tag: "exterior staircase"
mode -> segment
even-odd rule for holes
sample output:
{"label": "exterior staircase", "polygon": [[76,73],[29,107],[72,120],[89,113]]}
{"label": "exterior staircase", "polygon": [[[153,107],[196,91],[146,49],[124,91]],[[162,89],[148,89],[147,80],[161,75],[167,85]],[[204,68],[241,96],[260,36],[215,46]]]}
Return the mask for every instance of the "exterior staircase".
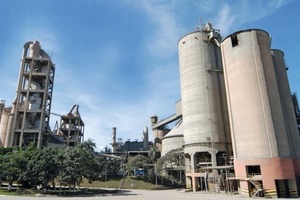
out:
{"label": "exterior staircase", "polygon": [[250,178],[249,181],[254,187],[249,193],[252,198],[258,196],[256,197],[260,197],[260,195],[258,195],[264,192],[264,191],[262,187],[262,185],[260,181],[253,179]]}

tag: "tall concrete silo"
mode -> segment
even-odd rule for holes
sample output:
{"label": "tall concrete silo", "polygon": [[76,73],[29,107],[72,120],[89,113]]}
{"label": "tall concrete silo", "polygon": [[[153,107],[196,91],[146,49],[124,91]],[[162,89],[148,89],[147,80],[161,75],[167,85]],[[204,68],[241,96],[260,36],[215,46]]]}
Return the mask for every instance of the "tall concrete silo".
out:
{"label": "tall concrete silo", "polygon": [[[274,64],[276,75],[281,101],[285,123],[286,133],[288,138],[291,155],[293,160],[296,177],[300,178],[300,141],[299,132],[297,126],[297,121],[295,113],[294,105],[290,88],[287,73],[287,67],[285,63],[284,57],[284,53],[281,51],[276,49],[272,49],[271,52]],[[282,142],[280,138],[277,138],[278,142]],[[298,193],[300,189],[298,184]]]}
{"label": "tall concrete silo", "polygon": [[291,92],[287,75],[287,68],[285,64],[284,55],[284,54],[281,50],[273,49],[271,51],[275,70],[276,78],[278,85],[279,92],[281,100],[281,104],[283,112],[283,115],[285,122],[286,133],[289,141],[291,154],[292,157],[298,159],[300,158],[300,146],[299,135],[297,127],[297,123],[295,115],[294,107]]}
{"label": "tall concrete silo", "polygon": [[2,111],[1,115],[0,126],[0,147],[4,147],[5,145],[7,131],[8,125],[9,115],[11,111],[11,108],[4,108]]}
{"label": "tall concrete silo", "polygon": [[235,32],[223,40],[221,45],[224,71],[227,98],[234,155],[234,164],[236,177],[240,177],[241,192],[245,195],[249,195],[253,189],[260,190],[263,188],[267,195],[276,195],[276,190],[286,190],[292,196],[297,195],[297,189],[295,179],[295,172],[292,159],[292,154],[288,137],[286,132],[287,128],[284,118],[284,112],[281,92],[272,57],[270,47],[270,38],[268,33],[262,30],[254,29]]}
{"label": "tall concrete silo", "polygon": [[200,169],[203,167],[214,167],[228,163],[228,157],[231,155],[230,136],[227,113],[226,101],[222,71],[221,53],[218,45],[221,39],[219,32],[212,28],[211,24],[207,24],[205,28],[201,28],[193,32],[186,35],[178,41],[180,74],[181,96],[182,107],[184,146],[184,151],[186,159],[186,169],[187,187],[192,187],[195,192],[197,185],[201,184],[206,178],[205,171]]}

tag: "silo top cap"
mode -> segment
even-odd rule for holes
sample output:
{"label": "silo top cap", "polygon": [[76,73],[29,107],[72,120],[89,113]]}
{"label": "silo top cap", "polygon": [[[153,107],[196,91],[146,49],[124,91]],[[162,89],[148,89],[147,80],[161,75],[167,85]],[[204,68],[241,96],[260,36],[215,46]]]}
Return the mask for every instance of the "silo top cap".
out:
{"label": "silo top cap", "polygon": [[233,35],[238,34],[244,32],[249,32],[254,31],[263,32],[267,34],[268,36],[269,37],[270,37],[269,33],[266,31],[262,29],[244,29],[246,30],[241,30],[230,34],[223,39],[222,42],[225,41],[225,40]]}

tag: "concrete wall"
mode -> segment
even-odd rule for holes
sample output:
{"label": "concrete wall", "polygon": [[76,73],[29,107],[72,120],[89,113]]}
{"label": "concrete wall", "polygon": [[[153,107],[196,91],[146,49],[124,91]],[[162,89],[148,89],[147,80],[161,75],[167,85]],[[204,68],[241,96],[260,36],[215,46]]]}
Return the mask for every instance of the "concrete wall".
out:
{"label": "concrete wall", "polygon": [[215,142],[213,143],[223,142],[229,138],[230,141],[229,130],[225,128],[222,103],[221,104],[222,94],[222,79],[217,71],[221,69],[221,57],[219,48],[212,42],[208,38],[209,32],[197,31],[189,34],[180,39],[178,44],[179,54],[180,75],[181,89],[181,97],[184,135],[185,149],[185,153],[194,153],[189,151],[189,145],[198,145],[198,151],[207,150],[202,144],[209,142]]}
{"label": "concrete wall", "polygon": [[175,126],[162,140],[162,147],[161,156],[162,156],[169,152],[169,151],[181,148],[183,148],[184,144],[183,133],[183,129],[181,124],[178,124],[178,126]]}
{"label": "concrete wall", "polygon": [[[273,49],[271,52],[273,60],[275,70],[276,78],[280,96],[282,111],[283,109],[283,114],[285,125],[286,133],[285,138],[287,136],[291,154],[292,158],[300,158],[300,139],[298,130],[297,125],[293,104],[291,92],[287,75],[286,67],[284,59],[284,54],[282,51]],[[283,145],[282,135],[277,136],[277,141],[279,147]],[[280,147],[279,152],[280,156],[282,151]]]}
{"label": "concrete wall", "polygon": [[[237,37],[238,44],[233,47],[233,42],[234,38],[228,36],[221,44],[223,60],[225,81],[229,114],[234,151],[234,155],[236,159],[275,157],[279,156],[276,136],[276,132],[286,135],[280,100],[274,69],[272,58],[269,46],[270,42],[268,33],[261,30],[250,30],[238,32],[233,34]],[[290,156],[290,152],[287,137],[282,137],[281,155]]]}

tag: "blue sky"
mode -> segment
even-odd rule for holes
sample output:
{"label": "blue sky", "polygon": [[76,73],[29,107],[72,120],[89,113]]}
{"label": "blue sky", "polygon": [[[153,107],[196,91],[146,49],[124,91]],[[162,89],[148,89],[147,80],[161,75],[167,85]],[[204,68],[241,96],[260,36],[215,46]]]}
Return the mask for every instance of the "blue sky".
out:
{"label": "blue sky", "polygon": [[[73,0],[0,0],[0,44],[0,78],[1,82],[0,99],[6,101],[6,106],[10,106],[15,97],[23,44],[29,41],[38,40],[45,51],[52,56],[52,60],[56,66],[56,70],[52,104],[52,112],[63,114],[68,113],[74,104],[79,104],[81,115],[85,123],[85,139],[92,138],[96,143],[99,150],[111,142],[112,127],[117,127],[117,138],[141,140],[144,126],[148,126],[150,139],[152,139],[150,116],[155,115],[162,119],[172,115],[175,111],[175,102],[180,99],[179,73],[177,43],[182,36],[194,30],[197,24],[211,22],[216,29],[220,29],[223,37],[241,29],[258,28],[266,30],[272,36],[272,48],[284,50],[286,62],[289,68],[288,74],[292,91],[297,92],[300,96],[300,88],[298,81],[300,74],[300,47],[298,43],[300,30],[300,1],[293,0],[179,0]],[[52,115],[51,120],[51,128],[59,117]]]}

